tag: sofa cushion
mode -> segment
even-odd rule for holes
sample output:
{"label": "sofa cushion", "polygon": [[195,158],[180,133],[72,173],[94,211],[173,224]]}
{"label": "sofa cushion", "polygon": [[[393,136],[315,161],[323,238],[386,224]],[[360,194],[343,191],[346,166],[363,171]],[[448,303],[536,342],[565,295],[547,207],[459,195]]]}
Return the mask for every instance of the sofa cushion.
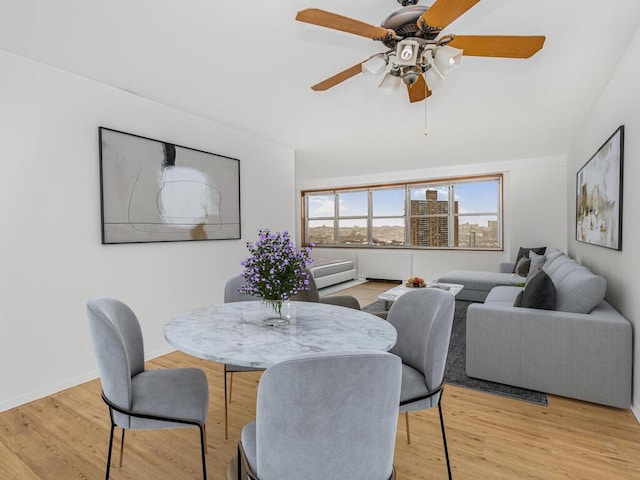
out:
{"label": "sofa cushion", "polygon": [[546,258],[546,262],[544,262],[549,264],[549,265],[555,260],[561,256],[566,254],[555,248],[550,249],[552,250],[547,250],[545,254]]}
{"label": "sofa cushion", "polygon": [[549,310],[554,310],[556,305],[556,289],[554,284],[550,277],[545,272],[541,270],[530,279],[523,292],[520,306],[524,308],[529,308]]}
{"label": "sofa cushion", "polygon": [[587,267],[581,267],[574,270],[567,275],[559,282],[555,284],[557,296],[556,310],[568,312],[581,313],[589,313],[596,306],[604,300],[606,289],[606,281],[602,276],[594,275]]}
{"label": "sofa cushion", "polygon": [[[515,264],[517,265],[520,258],[529,256],[529,252],[532,251],[540,255],[544,254],[546,250],[546,247],[520,247],[517,255],[515,260]],[[517,273],[515,272],[515,268],[514,266],[514,271],[511,273]]]}
{"label": "sofa cushion", "polygon": [[489,293],[485,300],[484,304],[491,304],[495,306],[502,306],[509,307],[513,305],[515,299],[519,293],[523,290],[521,287],[509,286],[497,286],[492,289]]}
{"label": "sofa cushion", "polygon": [[544,271],[553,279],[554,272],[567,262],[576,262],[566,254],[562,254],[557,257],[545,262],[543,266]]}
{"label": "sofa cushion", "polygon": [[437,279],[441,283],[448,283],[463,284],[465,290],[481,290],[490,291],[493,287],[501,285],[511,285],[517,283],[524,282],[526,278],[510,273],[503,273],[482,271],[462,270],[450,271]]}
{"label": "sofa cushion", "polygon": [[569,275],[578,270],[582,270],[586,271],[590,273],[589,269],[581,265],[577,262],[572,259],[570,261],[564,262],[554,271],[552,273],[546,272],[552,279],[556,285],[556,286],[562,283]]}

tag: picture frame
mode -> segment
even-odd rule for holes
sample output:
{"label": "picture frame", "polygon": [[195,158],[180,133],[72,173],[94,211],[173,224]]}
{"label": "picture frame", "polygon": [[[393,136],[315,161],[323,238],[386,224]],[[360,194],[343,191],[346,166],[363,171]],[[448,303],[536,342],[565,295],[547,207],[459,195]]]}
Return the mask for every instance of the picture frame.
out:
{"label": "picture frame", "polygon": [[624,125],[621,125],[604,143],[576,174],[576,240],[582,242],[622,251],[623,162],[624,158]]}
{"label": "picture frame", "polygon": [[99,126],[102,244],[162,242],[237,239],[241,238],[240,203],[240,161],[233,158]]}

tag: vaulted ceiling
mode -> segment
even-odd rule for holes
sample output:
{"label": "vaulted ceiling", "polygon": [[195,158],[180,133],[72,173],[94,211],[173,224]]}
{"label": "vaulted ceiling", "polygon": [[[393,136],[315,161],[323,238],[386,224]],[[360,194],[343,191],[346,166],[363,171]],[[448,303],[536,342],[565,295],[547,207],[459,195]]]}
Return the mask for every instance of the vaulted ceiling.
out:
{"label": "vaulted ceiling", "polygon": [[[484,161],[535,157],[566,153],[572,139],[596,101],[640,22],[640,3],[636,0],[483,0],[447,28],[446,33],[473,34],[546,35],[546,43],[540,52],[528,60],[467,57],[426,102],[410,104],[406,95],[386,96],[359,75],[325,92],[312,92],[310,86],[385,49],[381,44],[358,36],[294,21],[297,10],[315,6],[376,25],[401,6],[394,0],[343,1],[339,0],[125,0],[0,0],[0,48],[292,147],[300,174],[321,176],[352,175]],[[426,119],[429,136],[423,134]]]}

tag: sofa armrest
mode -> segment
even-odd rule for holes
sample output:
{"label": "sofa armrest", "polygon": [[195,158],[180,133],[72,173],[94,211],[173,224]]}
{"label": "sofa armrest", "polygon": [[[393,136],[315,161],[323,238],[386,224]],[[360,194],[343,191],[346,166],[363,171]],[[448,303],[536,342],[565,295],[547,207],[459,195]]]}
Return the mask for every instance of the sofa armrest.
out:
{"label": "sofa armrest", "polygon": [[513,273],[514,271],[515,266],[515,262],[500,262],[499,265],[499,273]]}
{"label": "sofa armrest", "polygon": [[602,302],[589,314],[582,314],[485,304],[473,304],[468,307],[466,330],[467,375],[474,377],[622,408],[629,408],[631,400],[632,364],[632,325],[606,302]]}

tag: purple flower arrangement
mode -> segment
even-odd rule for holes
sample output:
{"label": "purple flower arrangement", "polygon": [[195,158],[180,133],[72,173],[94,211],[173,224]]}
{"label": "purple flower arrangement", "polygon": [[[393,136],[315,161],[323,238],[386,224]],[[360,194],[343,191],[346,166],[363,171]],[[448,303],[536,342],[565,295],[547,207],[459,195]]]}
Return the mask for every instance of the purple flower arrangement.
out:
{"label": "purple flower arrangement", "polygon": [[310,256],[311,249],[307,247],[297,250],[287,231],[271,233],[268,229],[259,229],[258,234],[258,240],[254,243],[247,242],[247,247],[251,255],[240,263],[244,268],[242,275],[245,281],[244,285],[239,288],[238,292],[257,296],[266,301],[279,301],[286,300],[301,291],[308,290],[310,285],[309,274],[305,268],[313,262]]}

